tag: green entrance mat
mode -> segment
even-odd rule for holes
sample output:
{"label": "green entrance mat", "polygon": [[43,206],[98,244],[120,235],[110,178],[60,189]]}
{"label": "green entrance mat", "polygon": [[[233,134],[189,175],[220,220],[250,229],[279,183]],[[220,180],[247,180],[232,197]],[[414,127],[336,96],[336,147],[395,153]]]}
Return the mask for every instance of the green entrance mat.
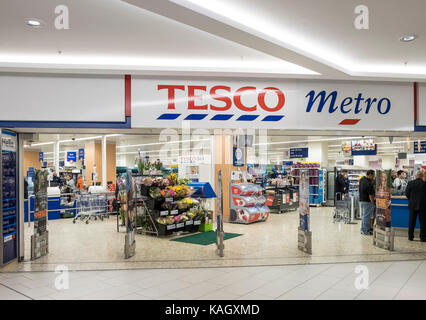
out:
{"label": "green entrance mat", "polygon": [[[216,243],[216,232],[214,231],[207,231],[209,232],[204,232],[196,234],[186,236],[179,238],[171,239],[171,241],[175,241],[189,243],[201,245],[208,245]],[[225,233],[224,240],[227,240],[235,237],[242,236],[242,234],[232,233]]]}

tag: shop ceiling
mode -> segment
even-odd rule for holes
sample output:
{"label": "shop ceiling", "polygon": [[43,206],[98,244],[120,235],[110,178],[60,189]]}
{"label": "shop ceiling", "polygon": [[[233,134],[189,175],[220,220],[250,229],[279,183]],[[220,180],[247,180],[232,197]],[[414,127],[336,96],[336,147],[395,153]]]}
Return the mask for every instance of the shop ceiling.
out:
{"label": "shop ceiling", "polygon": [[[312,143],[323,143],[327,145],[328,154],[330,159],[342,157],[341,146],[344,141],[357,140],[364,138],[374,138],[378,146],[378,155],[395,155],[400,152],[412,152],[412,142],[418,139],[426,140],[422,137],[407,137],[401,136],[392,138],[392,143],[390,143],[389,137],[365,136],[361,136],[356,134],[338,137],[329,135],[315,136],[316,135],[304,136],[300,135],[296,136],[283,135],[279,136],[268,136],[267,141],[268,158],[273,159],[282,159],[286,150],[288,150],[293,147],[305,147]],[[38,141],[26,142],[25,146],[25,150],[42,151],[46,154],[53,154],[54,146],[53,142],[60,141],[61,150],[63,158],[66,150],[76,150],[85,146],[85,144],[95,141],[100,142],[102,138],[102,135],[79,134],[38,134]],[[139,150],[148,151],[150,156],[157,157],[160,149],[164,146],[164,142],[160,142],[159,135],[121,134],[111,134],[107,136],[107,143],[116,143],[116,148],[117,156],[128,156],[136,155]],[[203,151],[204,154],[210,154],[210,143],[208,137],[198,137],[198,139],[193,139],[188,147]],[[259,151],[259,140],[255,137],[254,146]],[[180,142],[189,142],[180,136]],[[184,148],[182,143],[175,148]]]}
{"label": "shop ceiling", "polygon": [[[0,72],[37,72],[175,75],[245,77],[275,77],[408,81],[426,81],[426,21],[424,17],[426,1],[416,0],[366,0],[361,3],[368,8],[369,24],[367,30],[357,30],[354,25],[356,17],[355,8],[360,4],[359,0],[310,0],[304,1],[282,0],[212,0],[206,1],[184,0],[107,0],[48,0],[38,1],[16,0],[2,0],[0,4]],[[55,29],[55,8],[59,5],[65,5],[69,10],[69,30],[59,30]],[[42,20],[42,27],[28,27],[25,22],[31,18]],[[398,39],[407,35],[414,35],[418,38],[405,44]]]}

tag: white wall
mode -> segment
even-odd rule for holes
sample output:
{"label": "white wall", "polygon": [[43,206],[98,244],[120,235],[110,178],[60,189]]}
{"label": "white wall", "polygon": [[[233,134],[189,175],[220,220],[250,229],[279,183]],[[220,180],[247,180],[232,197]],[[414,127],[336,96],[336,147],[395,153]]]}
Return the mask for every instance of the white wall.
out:
{"label": "white wall", "polygon": [[307,161],[310,162],[321,162],[321,167],[325,167],[328,166],[328,143],[326,142],[310,142],[312,143],[308,143],[308,148],[309,148]]}
{"label": "white wall", "polygon": [[393,155],[390,155],[386,156],[382,156],[382,168],[386,170],[390,169],[393,170],[395,169],[396,159],[397,158]]}

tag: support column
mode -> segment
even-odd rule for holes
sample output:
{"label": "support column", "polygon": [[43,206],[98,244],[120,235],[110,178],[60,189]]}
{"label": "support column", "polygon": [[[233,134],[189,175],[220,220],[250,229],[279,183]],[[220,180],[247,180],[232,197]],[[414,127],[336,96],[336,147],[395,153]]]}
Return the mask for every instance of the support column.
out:
{"label": "support column", "polygon": [[55,169],[58,175],[59,175],[59,150],[60,145],[58,141],[54,143],[54,157]]}
{"label": "support column", "polygon": [[309,152],[307,160],[309,162],[319,162],[321,163],[321,167],[327,167],[328,165],[328,143],[326,142],[310,142],[312,143],[308,143]]}
{"label": "support column", "polygon": [[107,144],[106,146],[107,137],[105,136],[103,136],[102,145],[102,186],[106,191],[107,183],[107,161],[106,157],[107,151]]}

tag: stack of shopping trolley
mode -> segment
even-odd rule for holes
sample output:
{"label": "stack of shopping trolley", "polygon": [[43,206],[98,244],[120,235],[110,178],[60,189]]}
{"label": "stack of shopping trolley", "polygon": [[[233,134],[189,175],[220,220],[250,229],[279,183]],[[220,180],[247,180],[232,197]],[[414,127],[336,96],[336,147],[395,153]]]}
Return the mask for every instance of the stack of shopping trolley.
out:
{"label": "stack of shopping trolley", "polygon": [[109,218],[109,214],[110,200],[114,200],[114,195],[111,193],[89,193],[85,194],[80,194],[76,195],[76,199],[77,203],[76,205],[77,209],[77,213],[73,220],[73,224],[79,219],[86,222],[87,225],[91,219],[98,220],[98,219],[102,221],[107,218]]}

